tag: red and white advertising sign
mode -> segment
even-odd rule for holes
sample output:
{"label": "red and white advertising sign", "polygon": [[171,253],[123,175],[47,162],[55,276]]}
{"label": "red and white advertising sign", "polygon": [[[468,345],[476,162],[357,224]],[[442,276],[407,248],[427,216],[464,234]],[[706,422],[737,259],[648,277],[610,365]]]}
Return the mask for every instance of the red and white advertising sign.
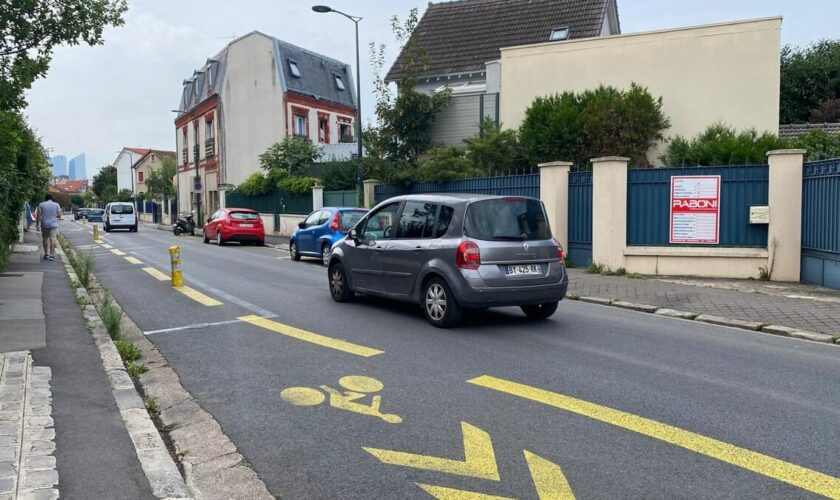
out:
{"label": "red and white advertising sign", "polygon": [[708,176],[671,176],[670,219],[670,244],[719,244],[720,203],[720,185],[721,179],[719,175]]}

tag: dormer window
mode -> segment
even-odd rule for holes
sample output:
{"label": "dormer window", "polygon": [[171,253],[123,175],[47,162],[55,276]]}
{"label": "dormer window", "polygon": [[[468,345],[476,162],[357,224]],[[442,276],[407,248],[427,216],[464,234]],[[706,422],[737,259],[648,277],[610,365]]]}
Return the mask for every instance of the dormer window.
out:
{"label": "dormer window", "polygon": [[565,40],[569,38],[570,31],[570,27],[562,27],[556,28],[551,30],[550,37],[550,41],[558,41]]}
{"label": "dormer window", "polygon": [[293,77],[299,78],[301,77],[301,73],[298,66],[297,62],[292,60],[288,60],[289,68],[290,72]]}
{"label": "dormer window", "polygon": [[335,79],[336,86],[338,90],[343,91],[345,90],[345,86],[343,82],[342,77],[339,75],[334,75]]}

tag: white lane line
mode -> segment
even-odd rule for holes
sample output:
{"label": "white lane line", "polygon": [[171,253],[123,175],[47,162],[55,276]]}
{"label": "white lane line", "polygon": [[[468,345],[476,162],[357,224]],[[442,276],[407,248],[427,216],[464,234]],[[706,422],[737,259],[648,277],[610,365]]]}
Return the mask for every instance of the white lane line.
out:
{"label": "white lane line", "polygon": [[176,327],[142,332],[147,336],[155,334],[195,329],[202,329],[217,326],[238,323],[243,321],[239,319],[230,320],[208,323],[198,323]]}

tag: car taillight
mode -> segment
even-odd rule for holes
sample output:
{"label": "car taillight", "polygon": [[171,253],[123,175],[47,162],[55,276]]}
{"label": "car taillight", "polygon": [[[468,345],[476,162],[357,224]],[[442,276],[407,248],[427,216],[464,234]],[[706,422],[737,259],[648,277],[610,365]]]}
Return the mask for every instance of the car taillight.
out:
{"label": "car taillight", "polygon": [[554,241],[557,246],[557,256],[558,258],[562,263],[565,259],[565,255],[564,250],[562,246],[559,241],[555,239]]}
{"label": "car taillight", "polygon": [[458,245],[456,256],[456,266],[462,269],[478,270],[480,264],[480,251],[478,245],[471,241],[463,241]]}
{"label": "car taillight", "polygon": [[329,227],[331,231],[338,231],[340,227],[341,218],[341,214],[340,212],[336,212],[333,217],[331,223]]}

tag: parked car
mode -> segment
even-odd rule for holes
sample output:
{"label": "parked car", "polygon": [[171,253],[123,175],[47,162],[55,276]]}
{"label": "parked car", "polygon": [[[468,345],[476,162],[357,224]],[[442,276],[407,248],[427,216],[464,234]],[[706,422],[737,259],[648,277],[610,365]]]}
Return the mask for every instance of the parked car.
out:
{"label": "parked car", "polygon": [[87,215],[90,210],[89,208],[80,208],[74,212],[74,220],[79,220],[87,217]]}
{"label": "parked car", "polygon": [[297,262],[302,256],[320,257],[325,266],[328,265],[330,252],[333,245],[344,237],[351,228],[367,213],[367,209],[344,207],[324,207],[309,214],[305,219],[299,223],[290,240],[289,247],[291,258]]}
{"label": "parked car", "polygon": [[433,326],[446,327],[457,324],[464,309],[482,309],[501,306],[519,306],[528,317],[541,319],[551,316],[567,292],[568,278],[564,264],[564,249],[552,236],[542,202],[535,198],[474,195],[407,195],[386,200],[373,209],[331,251],[328,273],[330,293],[336,302],[349,301],[356,292],[418,303]]}
{"label": "parked car", "polygon": [[90,209],[87,215],[87,220],[90,222],[103,222],[104,218],[105,210],[103,209],[99,209],[93,208],[95,209]]}
{"label": "parked car", "polygon": [[236,208],[226,208],[218,210],[208,218],[203,229],[204,243],[214,240],[220,246],[230,241],[237,241],[241,243],[254,243],[261,246],[265,245],[265,232],[263,224],[258,212],[250,209]]}
{"label": "parked car", "polygon": [[104,231],[109,232],[115,229],[125,229],[131,232],[137,232],[138,228],[138,220],[132,203],[126,202],[114,202],[106,205],[104,212]]}

